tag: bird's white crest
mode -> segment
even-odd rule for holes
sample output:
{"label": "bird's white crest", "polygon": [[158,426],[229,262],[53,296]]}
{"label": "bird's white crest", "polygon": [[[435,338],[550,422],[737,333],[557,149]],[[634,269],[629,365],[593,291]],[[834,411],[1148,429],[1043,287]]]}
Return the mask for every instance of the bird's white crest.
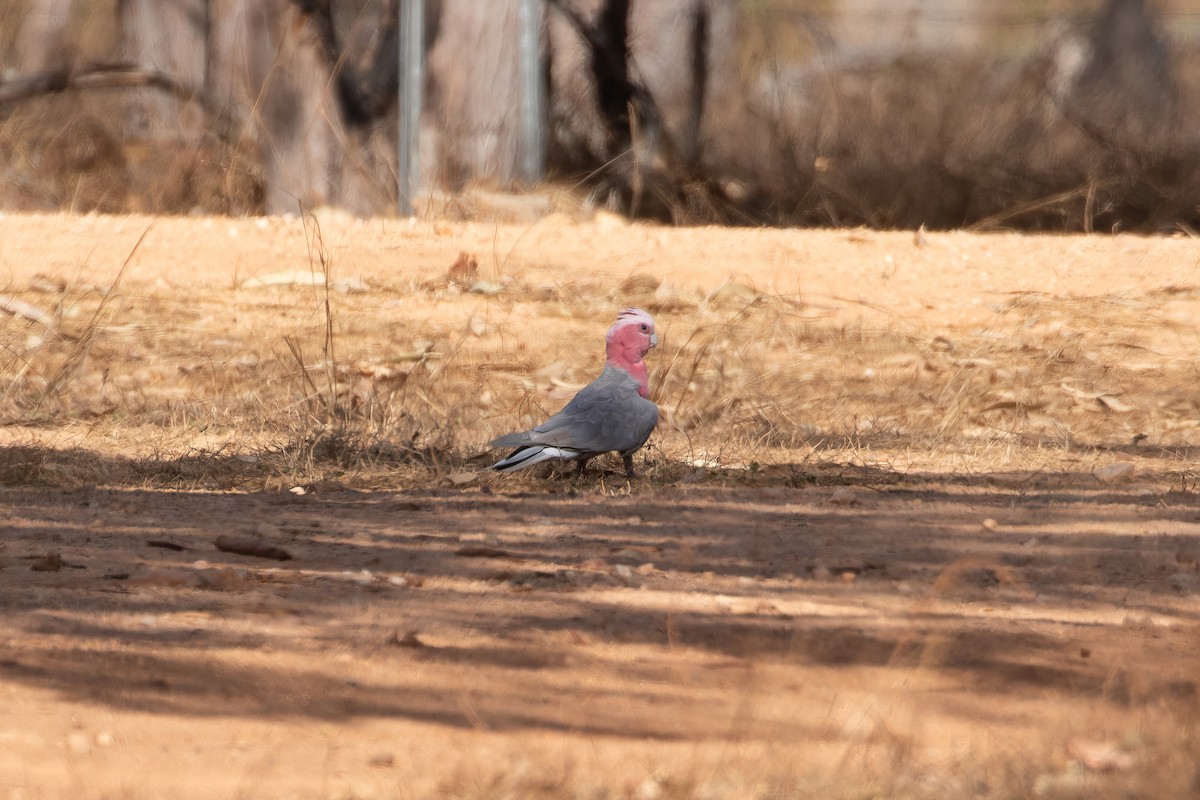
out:
{"label": "bird's white crest", "polygon": [[642,322],[653,324],[653,319],[646,311],[632,307],[627,307],[620,312],[617,317],[618,322],[635,319]]}

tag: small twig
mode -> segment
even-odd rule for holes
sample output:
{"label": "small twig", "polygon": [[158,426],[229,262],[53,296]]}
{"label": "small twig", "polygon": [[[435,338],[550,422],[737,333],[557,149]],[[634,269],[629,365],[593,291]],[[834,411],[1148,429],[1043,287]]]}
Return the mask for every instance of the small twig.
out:
{"label": "small twig", "polygon": [[1056,206],[1083,196],[1095,190],[1097,184],[1092,180],[1080,186],[1041,198],[1025,202],[988,216],[966,227],[965,231],[974,232],[988,230],[994,226],[1025,214]]}
{"label": "small twig", "polygon": [[313,395],[324,400],[322,394],[309,374],[309,371],[305,363],[299,343],[294,337],[285,335],[284,340],[297,363],[300,369],[300,373]]}
{"label": "small twig", "polygon": [[169,93],[184,103],[194,102],[212,116],[230,115],[231,109],[217,102],[202,90],[184,85],[166,73],[127,63],[113,63],[96,65],[80,69],[69,68],[18,76],[0,82],[0,108],[38,97],[70,91],[110,89],[155,88]]}
{"label": "small twig", "polygon": [[222,535],[216,538],[214,545],[218,551],[280,561],[292,560],[292,553],[282,548],[254,538],[226,536]]}
{"label": "small twig", "polygon": [[327,413],[327,423],[331,422],[335,412],[337,395],[333,318],[330,281],[331,264],[324,244],[319,221],[313,213],[304,209],[301,204],[301,212],[308,248],[310,268],[313,264],[314,251],[319,262],[323,278],[324,336],[323,351],[328,388]]}

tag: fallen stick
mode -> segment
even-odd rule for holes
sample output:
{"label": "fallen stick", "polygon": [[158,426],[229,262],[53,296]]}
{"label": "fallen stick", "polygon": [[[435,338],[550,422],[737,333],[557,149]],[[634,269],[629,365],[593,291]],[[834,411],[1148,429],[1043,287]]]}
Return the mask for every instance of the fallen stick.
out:
{"label": "fallen stick", "polygon": [[292,560],[292,554],[286,550],[254,538],[219,536],[215,541],[215,547],[223,552],[281,561]]}

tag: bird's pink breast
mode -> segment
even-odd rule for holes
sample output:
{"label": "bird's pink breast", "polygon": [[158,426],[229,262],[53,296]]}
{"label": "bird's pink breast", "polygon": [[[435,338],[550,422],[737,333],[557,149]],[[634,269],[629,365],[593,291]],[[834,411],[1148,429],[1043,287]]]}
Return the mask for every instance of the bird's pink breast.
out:
{"label": "bird's pink breast", "polygon": [[641,360],[632,363],[618,357],[608,359],[607,365],[619,368],[629,373],[638,383],[638,391],[641,396],[648,399],[648,370],[645,362]]}

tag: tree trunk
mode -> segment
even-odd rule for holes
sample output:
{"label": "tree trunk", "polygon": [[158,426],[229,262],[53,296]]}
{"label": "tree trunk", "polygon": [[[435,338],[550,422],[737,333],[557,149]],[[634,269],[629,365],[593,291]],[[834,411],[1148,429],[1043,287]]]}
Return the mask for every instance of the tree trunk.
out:
{"label": "tree trunk", "polygon": [[428,56],[431,85],[427,106],[438,131],[436,145],[428,149],[422,160],[450,186],[460,186],[470,180],[489,180],[504,186],[519,177],[519,54],[517,44],[517,6],[515,0],[442,0],[440,34]]}
{"label": "tree trunk", "polygon": [[74,54],[66,45],[66,32],[75,0],[32,0],[15,41],[15,67],[18,71],[27,73],[45,71],[65,66]]}
{"label": "tree trunk", "polygon": [[[127,60],[139,66],[165,73],[181,84],[201,90],[206,86],[209,0],[120,0],[118,8],[122,34],[122,48]],[[141,139],[160,138],[169,133],[176,138],[194,142],[200,140],[206,121],[198,109],[185,107],[176,99],[151,90],[130,93],[126,118],[127,134]]]}

